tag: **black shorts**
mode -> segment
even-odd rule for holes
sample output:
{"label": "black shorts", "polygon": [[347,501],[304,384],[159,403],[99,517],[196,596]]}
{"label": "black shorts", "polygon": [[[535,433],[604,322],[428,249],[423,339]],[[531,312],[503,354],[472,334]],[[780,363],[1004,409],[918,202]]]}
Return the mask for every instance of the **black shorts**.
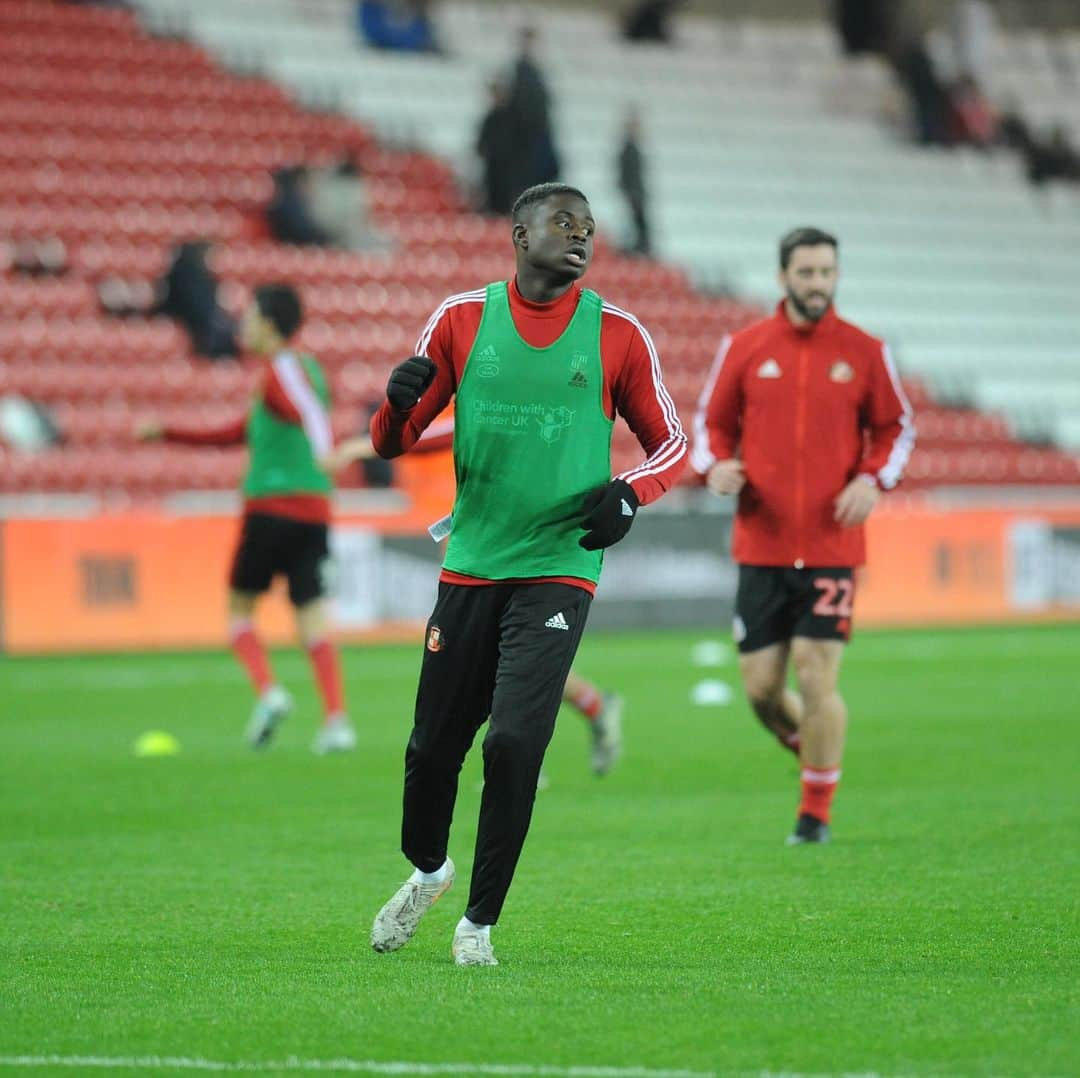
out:
{"label": "black shorts", "polygon": [[245,516],[230,574],[230,585],[234,590],[257,595],[267,590],[275,576],[281,574],[287,576],[289,598],[294,606],[300,606],[326,595],[329,559],[328,528],[326,524],[306,522],[269,514],[253,513]]}
{"label": "black shorts", "polygon": [[850,568],[804,568],[740,565],[736,599],[733,633],[740,652],[746,653],[799,636],[817,639],[848,641],[851,634],[854,592],[854,571]]}

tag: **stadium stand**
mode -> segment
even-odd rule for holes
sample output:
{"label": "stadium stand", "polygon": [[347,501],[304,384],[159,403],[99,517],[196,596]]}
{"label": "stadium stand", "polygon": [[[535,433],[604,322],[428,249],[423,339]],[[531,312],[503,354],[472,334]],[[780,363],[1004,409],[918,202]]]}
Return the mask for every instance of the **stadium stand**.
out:
{"label": "stadium stand", "polygon": [[[150,33],[124,12],[0,0],[0,260],[24,239],[59,238],[69,254],[65,275],[27,278],[0,261],[0,394],[17,393],[51,408],[66,438],[63,446],[40,455],[3,451],[2,492],[112,491],[137,500],[180,489],[230,489],[237,481],[243,457],[235,451],[147,448],[131,452],[134,417],[150,410],[170,422],[212,423],[243,410],[256,373],[246,362],[210,364],[192,355],[183,332],[163,318],[106,319],[98,309],[96,287],[107,276],[148,281],[161,274],[175,242],[206,237],[219,245],[213,263],[229,307],[238,310],[255,282],[281,277],[300,283],[310,316],[301,344],[318,353],[332,374],[341,429],[354,428],[362,404],[380,394],[389,364],[411,351],[416,331],[444,295],[505,274],[509,252],[505,224],[467,212],[451,167],[437,157],[468,144],[486,69],[465,43],[484,28],[487,62],[509,41],[510,22],[490,9],[455,7],[445,25],[454,59],[396,58],[356,51],[343,26],[345,4],[260,1],[257,21],[248,0],[146,3],[154,27],[190,32],[234,68],[265,71],[296,92],[308,108],[265,79],[226,71],[197,46]],[[734,295],[765,294],[772,237],[827,191],[811,186],[800,203],[780,180],[815,145],[839,155],[830,183],[849,273],[844,309],[884,332],[893,327],[908,370],[926,370],[928,386],[951,393],[972,382],[949,383],[935,357],[951,348],[981,376],[992,355],[1002,356],[1001,379],[1056,370],[1075,320],[1052,271],[1064,263],[1069,234],[1017,212],[1017,179],[1001,164],[927,158],[878,138],[883,167],[868,159],[865,127],[828,116],[795,84],[815,78],[815,61],[793,65],[793,83],[759,94],[752,73],[765,71],[773,39],[719,66],[730,92],[719,111],[730,137],[694,131],[707,115],[679,89],[709,78],[701,53],[691,78],[673,78],[673,58],[646,50],[634,75],[616,42],[601,47],[591,16],[550,15],[545,34],[570,42],[551,69],[556,89],[582,104],[583,113],[561,113],[568,170],[604,206],[616,204],[608,160],[594,138],[626,91],[626,77],[656,79],[652,132],[672,141],[651,145],[659,194],[661,252],[702,276],[722,271]],[[697,291],[682,268],[623,256],[605,243],[589,282],[614,301],[631,307],[655,333],[672,393],[687,419],[720,336],[757,315],[758,306]],[[1003,417],[938,406],[920,379],[909,379],[922,438],[909,470],[910,485],[1080,483],[1078,461],[1053,449],[1019,443]],[[262,218],[274,167],[332,160],[346,151],[357,156],[369,181],[372,217],[398,245],[393,255],[288,247],[269,241]],[[1012,295],[996,276],[965,279],[962,270],[1017,264],[996,239],[980,235],[947,185],[892,214],[872,205],[857,212],[881,217],[858,237],[849,186],[882,201],[917,187],[924,166],[948,185],[972,168],[980,173],[971,195],[980,212],[1009,218],[1002,227],[1046,255],[1049,279],[1037,320],[1026,318],[1027,280],[1017,274]],[[995,300],[999,316],[975,329],[965,318],[964,288]],[[889,304],[906,287],[926,306],[924,334]],[[620,462],[637,452],[625,430],[615,446]],[[432,152],[393,149],[408,134]],[[1041,382],[1032,384],[1032,408],[1041,415]],[[957,221],[938,242],[939,214]],[[879,288],[880,319],[866,304]],[[912,231],[915,210],[932,216]],[[676,174],[698,185],[672,188]]]}
{"label": "stadium stand", "polygon": [[[568,175],[590,192],[606,218],[624,224],[612,167],[613,145],[626,103],[637,102],[645,117],[655,196],[654,231],[660,256],[688,267],[694,278],[743,296],[767,297],[774,289],[767,241],[804,217],[834,229],[844,238],[844,310],[890,339],[899,362],[948,399],[1006,411],[1024,435],[1076,444],[1075,346],[1080,320],[1070,277],[1080,233],[1076,196],[1062,190],[1045,199],[1032,196],[1015,156],[972,151],[930,152],[906,144],[882,127],[875,108],[892,76],[878,60],[847,61],[825,22],[773,23],[751,20],[683,19],[678,47],[627,45],[618,39],[610,13],[538,9],[449,2],[436,10],[447,57],[401,55],[365,48],[349,31],[349,0],[260,3],[258,26],[249,18],[251,0],[146,0],[143,6],[187,29],[231,64],[258,65],[311,102],[334,102],[392,140],[408,139],[469,170],[468,150],[483,106],[485,81],[513,54],[516,30],[530,18],[544,25],[541,53],[556,101],[555,126]],[[995,97],[1016,101],[1033,122],[1055,118],[1080,130],[1076,89],[1061,59],[1080,65],[1080,37],[1033,31],[999,38],[993,60]],[[1039,251],[1039,266],[1031,266],[1028,251]]]}

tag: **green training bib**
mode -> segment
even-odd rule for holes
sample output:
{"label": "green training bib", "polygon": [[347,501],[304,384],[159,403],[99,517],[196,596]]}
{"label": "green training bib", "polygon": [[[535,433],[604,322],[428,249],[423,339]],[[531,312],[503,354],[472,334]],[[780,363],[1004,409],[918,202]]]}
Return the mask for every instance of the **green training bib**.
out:
{"label": "green training bib", "polygon": [[450,571],[491,579],[569,576],[598,581],[603,553],[580,548],[582,503],[587,492],[609,481],[612,422],[604,412],[600,340],[602,300],[595,292],[584,290],[570,323],[556,342],[545,348],[533,348],[520,337],[512,319],[506,281],[487,285],[482,319],[456,394],[454,448],[457,491],[444,567]]}

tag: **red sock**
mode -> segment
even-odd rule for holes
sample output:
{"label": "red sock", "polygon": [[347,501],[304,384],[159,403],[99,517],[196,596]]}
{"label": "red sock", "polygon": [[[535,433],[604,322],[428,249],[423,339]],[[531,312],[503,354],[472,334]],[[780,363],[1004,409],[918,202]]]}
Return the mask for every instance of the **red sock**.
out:
{"label": "red sock", "polygon": [[266,652],[256,635],[252,621],[238,619],[233,621],[230,628],[231,648],[238,661],[244,666],[257,693],[261,695],[275,683]]}
{"label": "red sock", "polygon": [[323,703],[325,721],[342,716],[344,712],[344,703],[342,682],[337,650],[329,640],[321,639],[308,646],[308,652]]}
{"label": "red sock", "polygon": [[804,766],[801,773],[802,797],[799,809],[799,815],[808,814],[825,823],[829,822],[831,805],[841,774],[840,769],[818,769]]}
{"label": "red sock", "polygon": [[576,692],[571,693],[568,698],[568,702],[585,716],[588,720],[593,721],[598,717],[603,707],[603,696],[593,684],[585,682],[583,688]]}

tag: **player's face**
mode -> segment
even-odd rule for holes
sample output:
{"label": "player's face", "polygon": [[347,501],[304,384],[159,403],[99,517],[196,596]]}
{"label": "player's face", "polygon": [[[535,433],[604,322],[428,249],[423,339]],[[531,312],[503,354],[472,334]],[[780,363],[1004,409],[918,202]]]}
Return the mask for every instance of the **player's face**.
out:
{"label": "player's face", "polygon": [[266,323],[262,316],[256,303],[252,302],[246,309],[241,329],[241,342],[245,351],[251,353],[261,353],[265,351],[266,335]]}
{"label": "player's face", "polygon": [[536,206],[518,243],[530,265],[559,277],[576,280],[583,276],[593,256],[593,238],[596,226],[588,203],[575,195],[555,195]]}
{"label": "player's face", "polygon": [[794,308],[802,317],[814,322],[820,320],[828,310],[834,300],[838,274],[836,249],[830,244],[797,247],[792,253],[787,268],[780,271],[780,282]]}

